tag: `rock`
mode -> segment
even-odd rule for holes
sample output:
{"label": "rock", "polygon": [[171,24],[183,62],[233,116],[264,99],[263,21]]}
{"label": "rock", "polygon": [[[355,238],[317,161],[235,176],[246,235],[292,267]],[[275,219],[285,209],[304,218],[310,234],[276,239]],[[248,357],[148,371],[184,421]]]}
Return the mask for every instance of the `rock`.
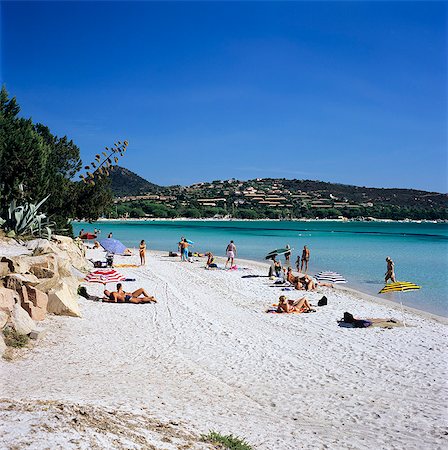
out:
{"label": "rock", "polygon": [[9,274],[10,272],[9,268],[9,264],[6,262],[0,262],[0,278],[1,278]]}
{"label": "rock", "polygon": [[50,269],[43,267],[38,266],[34,266],[30,268],[30,272],[40,279],[52,278],[55,274],[55,272]]}
{"label": "rock", "polygon": [[16,290],[18,293],[23,285],[37,285],[39,282],[38,278],[32,274],[12,273],[4,278],[4,284],[6,288]]}
{"label": "rock", "polygon": [[0,310],[0,330],[2,330],[7,323],[9,319],[9,314],[4,311]]}
{"label": "rock", "polygon": [[49,291],[48,300],[47,312],[59,315],[65,315],[77,317],[81,317],[78,302],[78,297],[76,291],[67,282],[61,281],[56,287]]}
{"label": "rock", "polygon": [[19,256],[5,257],[6,256],[2,257],[0,262],[5,262],[8,264],[9,270],[10,272],[15,273],[25,273],[29,272],[28,256]]}
{"label": "rock", "polygon": [[46,329],[36,329],[32,331],[31,332],[29,335],[30,339],[36,340],[39,339],[43,338],[46,335],[47,331]]}
{"label": "rock", "polygon": [[26,311],[21,307],[19,303],[15,303],[11,316],[11,321],[14,328],[18,334],[23,335],[28,335],[35,327],[34,322]]}
{"label": "rock", "polygon": [[77,292],[77,287],[78,289],[79,282],[77,278],[73,276],[65,277],[60,277],[59,275],[55,275],[54,277],[46,279],[38,280],[40,281],[36,286],[35,284],[36,289],[48,294],[50,291],[54,289],[61,283],[67,284],[74,292]]}
{"label": "rock", "polygon": [[32,255],[35,256],[49,254],[58,254],[59,250],[56,244],[46,239],[35,239],[27,243],[27,248],[32,251]]}
{"label": "rock", "polygon": [[[42,271],[42,269],[46,269],[54,273],[58,273],[59,261],[59,257],[55,254],[44,254],[46,255],[32,256],[28,257],[29,271],[34,274],[39,278],[47,278],[51,277],[48,272],[45,277],[45,271]],[[38,275],[43,272],[42,276]]]}
{"label": "rock", "polygon": [[56,235],[52,237],[58,241],[57,245],[59,249],[65,252],[72,266],[84,273],[89,272],[93,266],[90,262],[85,259],[85,251],[84,247],[81,242],[79,247],[76,242],[72,239],[68,237],[64,236]]}
{"label": "rock", "polygon": [[35,285],[36,289],[43,292],[48,294],[50,291],[60,284],[61,280],[60,276],[56,274],[54,277],[46,279],[41,279],[37,285]]}
{"label": "rock", "polygon": [[44,320],[47,312],[48,297],[46,293],[42,292],[31,286],[22,286],[20,293],[21,301],[21,305],[24,310],[28,313],[33,320],[38,321]]}
{"label": "rock", "polygon": [[0,287],[0,311],[4,311],[8,314],[10,314],[13,310],[14,305],[18,299],[19,298],[17,292],[13,290],[2,287]]}
{"label": "rock", "polygon": [[6,350],[6,344],[4,340],[3,334],[1,332],[0,334],[0,357],[1,355],[2,357]]}
{"label": "rock", "polygon": [[58,272],[61,277],[71,277],[72,275],[72,269],[71,271],[72,265],[69,259],[59,259],[59,261]]}

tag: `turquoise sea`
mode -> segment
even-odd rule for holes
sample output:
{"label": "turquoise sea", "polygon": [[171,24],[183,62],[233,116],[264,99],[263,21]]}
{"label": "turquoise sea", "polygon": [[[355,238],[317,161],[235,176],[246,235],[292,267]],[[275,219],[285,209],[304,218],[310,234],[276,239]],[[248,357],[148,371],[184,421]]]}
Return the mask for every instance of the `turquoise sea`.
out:
{"label": "turquoise sea", "polygon": [[386,268],[385,257],[390,256],[395,263],[397,280],[414,282],[423,288],[418,291],[379,295],[383,298],[437,314],[448,316],[448,225],[435,223],[355,222],[307,221],[187,221],[135,221],[84,223],[73,223],[76,236],[81,228],[93,232],[95,227],[101,230],[100,238],[104,238],[111,232],[128,247],[137,247],[141,239],[145,240],[149,249],[176,251],[179,238],[184,236],[195,242],[194,250],[201,252],[211,251],[216,255],[224,256],[226,246],[231,239],[235,241],[240,258],[264,261],[264,255],[273,249],[290,244],[293,249],[292,263],[306,244],[311,252],[309,273],[314,274],[321,270],[329,270],[341,273],[348,281],[348,286],[376,295],[383,285]]}

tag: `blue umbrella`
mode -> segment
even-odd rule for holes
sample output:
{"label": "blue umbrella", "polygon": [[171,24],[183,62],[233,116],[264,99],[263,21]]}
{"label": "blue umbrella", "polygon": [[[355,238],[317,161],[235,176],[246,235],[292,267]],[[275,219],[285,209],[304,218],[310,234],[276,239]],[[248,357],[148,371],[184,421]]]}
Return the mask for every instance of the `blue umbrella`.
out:
{"label": "blue umbrella", "polygon": [[123,255],[123,254],[126,249],[126,247],[119,241],[115,239],[110,238],[106,238],[99,241],[99,242],[104,249],[109,252],[115,254]]}

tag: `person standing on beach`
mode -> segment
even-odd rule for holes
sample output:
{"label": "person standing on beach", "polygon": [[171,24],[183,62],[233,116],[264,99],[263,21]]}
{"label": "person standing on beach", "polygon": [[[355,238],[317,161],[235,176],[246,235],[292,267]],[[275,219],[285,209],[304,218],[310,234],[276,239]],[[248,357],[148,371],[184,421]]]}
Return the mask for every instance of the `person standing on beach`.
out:
{"label": "person standing on beach", "polygon": [[302,272],[302,271],[305,266],[305,273],[306,273],[308,269],[308,265],[310,254],[310,252],[306,245],[305,245],[302,252],[302,259],[300,271]]}
{"label": "person standing on beach", "polygon": [[187,262],[188,260],[188,248],[190,244],[187,241],[183,236],[178,244],[179,251],[181,256],[181,262]]}
{"label": "person standing on beach", "polygon": [[141,240],[141,242],[139,248],[139,252],[141,263],[141,265],[146,265],[146,244],[144,240]]}
{"label": "person standing on beach", "polygon": [[226,269],[229,262],[230,262],[230,267],[231,269],[234,265],[234,261],[236,254],[237,250],[233,240],[231,240],[226,249],[227,260],[225,266]]}
{"label": "person standing on beach", "polygon": [[290,245],[288,244],[287,243],[285,248],[289,250],[289,251],[284,254],[285,258],[285,264],[286,266],[290,266],[290,258],[291,256]]}
{"label": "person standing on beach", "polygon": [[393,282],[397,282],[396,281],[394,270],[394,263],[390,257],[388,256],[387,258],[386,256],[387,270],[385,274],[385,281],[386,285],[389,279]]}
{"label": "person standing on beach", "polygon": [[296,268],[299,273],[300,271],[300,255],[298,255],[296,261]]}
{"label": "person standing on beach", "polygon": [[112,236],[112,232],[111,231],[108,235],[108,238],[112,238],[113,234]]}

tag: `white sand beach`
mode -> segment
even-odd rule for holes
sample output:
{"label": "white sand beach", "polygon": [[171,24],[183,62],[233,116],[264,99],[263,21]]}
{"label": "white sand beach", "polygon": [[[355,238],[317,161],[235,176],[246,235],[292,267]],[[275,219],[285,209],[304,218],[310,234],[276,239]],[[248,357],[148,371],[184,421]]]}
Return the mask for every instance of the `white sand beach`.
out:
{"label": "white sand beach", "polygon": [[[158,304],[110,304],[80,299],[82,319],[50,315],[42,324],[49,332],[21,360],[0,362],[1,382],[0,434],[3,438],[2,448],[207,448],[202,444],[187,438],[211,431],[242,436],[256,449],[440,449],[448,446],[447,407],[447,324],[409,311],[403,315],[396,305],[385,306],[337,289],[322,288],[316,293],[306,294],[313,305],[323,294],[328,297],[328,305],[308,314],[267,314],[266,308],[276,302],[282,291],[266,277],[241,278],[246,275],[267,275],[267,266],[259,263],[237,261],[246,271],[204,270],[204,262],[182,263],[159,252],[150,252],[145,268],[116,268],[123,274],[137,281],[123,283],[128,292],[142,286],[158,299]],[[337,321],[346,310],[362,318],[383,317],[405,320],[407,327],[352,329],[338,327]],[[90,427],[78,428],[75,421],[83,415],[92,418]],[[103,288],[97,284],[86,285],[90,294],[100,295]],[[138,256],[116,258],[116,263],[137,263]],[[164,426],[184,431],[157,434]],[[105,424],[122,426],[114,435]],[[299,298],[300,292],[285,292],[291,298]]]}

